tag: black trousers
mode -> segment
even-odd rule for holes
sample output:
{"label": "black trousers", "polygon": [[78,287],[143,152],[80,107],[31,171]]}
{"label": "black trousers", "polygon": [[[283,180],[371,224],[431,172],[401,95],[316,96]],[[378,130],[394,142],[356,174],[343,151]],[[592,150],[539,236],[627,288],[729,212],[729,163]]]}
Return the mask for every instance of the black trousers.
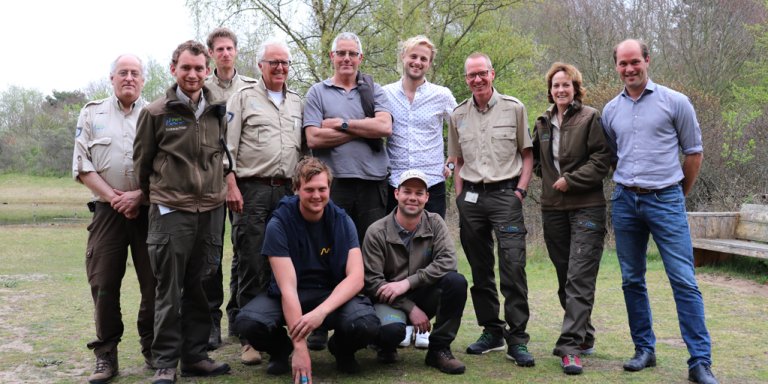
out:
{"label": "black trousers", "polygon": [[[523,218],[522,203],[511,188],[488,191],[478,189],[473,191],[465,187],[456,200],[460,218],[460,239],[471,268],[473,279],[473,285],[470,290],[478,323],[486,331],[498,336],[505,335],[508,344],[527,344],[529,337],[526,331],[529,315],[527,279],[525,271],[526,261],[526,247],[525,240],[527,232]],[[506,322],[501,320],[499,314],[500,307],[494,273],[495,258],[493,250],[493,234],[498,243],[500,282],[501,292],[504,298],[504,314]],[[479,193],[477,202],[473,203],[465,201],[467,192]],[[509,326],[506,333],[504,325]]]}
{"label": "black trousers", "polygon": [[[287,356],[292,350],[292,343],[286,331],[281,298],[271,297],[266,293],[260,293],[240,310],[235,323],[236,331],[243,337],[256,349],[277,356]],[[335,330],[332,338],[337,350],[337,354],[349,355],[373,342],[378,334],[380,323],[374,311],[372,303],[366,296],[355,296],[325,318],[322,328]],[[298,291],[299,300],[301,304],[302,313],[306,313],[314,309],[330,296],[332,289],[317,289],[307,290],[303,289]]]}
{"label": "black trousers", "polygon": [[[437,350],[448,349],[455,338],[461,324],[461,320],[467,297],[467,282],[463,275],[456,272],[449,272],[439,280],[436,284],[419,288],[405,294],[430,318],[435,317],[434,327],[429,337],[429,349]],[[377,340],[377,345],[386,350],[394,350],[405,336],[405,323],[394,323],[381,326],[381,331]]]}
{"label": "black trousers", "polygon": [[351,217],[356,227],[359,243],[362,246],[363,241],[367,228],[373,223],[386,215],[387,184],[387,180],[368,180],[353,178],[335,178],[332,183],[330,198]]}
{"label": "black trousers", "polygon": [[605,235],[606,210],[604,206],[562,211],[542,211],[542,221],[545,240],[549,256],[556,269],[558,285],[558,297],[564,312],[561,334],[557,341],[553,354],[560,356],[571,354],[579,354],[580,346],[593,347],[595,340],[595,329],[591,322],[591,314],[594,303],[596,283]]}

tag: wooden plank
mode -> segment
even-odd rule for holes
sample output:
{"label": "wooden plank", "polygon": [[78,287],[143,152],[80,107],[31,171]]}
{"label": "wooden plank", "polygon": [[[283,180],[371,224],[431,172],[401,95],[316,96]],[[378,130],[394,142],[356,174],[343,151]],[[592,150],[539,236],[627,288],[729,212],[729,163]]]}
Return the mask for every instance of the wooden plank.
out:
{"label": "wooden plank", "polygon": [[688,212],[688,220],[692,238],[734,238],[735,230],[739,220],[739,212]]}
{"label": "wooden plank", "polygon": [[752,204],[745,204],[741,206],[740,217],[749,221],[755,222],[759,222],[768,223],[768,205]]}
{"label": "wooden plank", "polygon": [[694,238],[692,240],[694,248],[700,249],[704,249],[718,252],[729,253],[746,256],[768,259],[768,244],[758,242],[729,239],[708,239]]}

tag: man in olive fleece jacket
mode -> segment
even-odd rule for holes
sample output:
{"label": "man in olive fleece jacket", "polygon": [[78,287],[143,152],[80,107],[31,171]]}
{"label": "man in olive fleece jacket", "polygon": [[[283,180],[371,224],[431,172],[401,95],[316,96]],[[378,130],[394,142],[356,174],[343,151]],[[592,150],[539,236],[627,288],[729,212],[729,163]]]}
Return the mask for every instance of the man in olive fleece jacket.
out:
{"label": "man in olive fleece jacket", "polygon": [[395,194],[398,206],[392,213],[371,225],[366,233],[363,245],[363,252],[365,267],[365,291],[376,303],[376,311],[382,323],[376,345],[380,348],[377,358],[381,363],[393,363],[398,360],[396,348],[405,335],[406,318],[418,332],[430,332],[431,325],[429,319],[436,316],[435,328],[429,337],[429,348],[425,363],[446,373],[460,374],[465,372],[465,365],[451,354],[450,346],[458,332],[467,296],[467,283],[464,277],[456,271],[457,259],[453,240],[444,221],[438,214],[425,211],[424,207],[429,198],[426,174],[417,170],[409,170],[402,173]]}
{"label": "man in olive fleece jacket", "polygon": [[157,280],[154,329],[155,337],[152,344],[153,366],[158,369],[151,383],[158,384],[174,383],[176,379],[176,367],[180,359],[182,376],[211,376],[227,373],[230,368],[227,364],[217,363],[207,357],[207,345],[211,324],[206,295],[202,283],[203,277],[215,273],[221,257],[222,233],[226,187],[223,164],[224,148],[220,140],[226,133],[223,103],[210,103],[212,96],[203,84],[210,70],[208,53],[203,45],[194,41],[188,41],[178,46],[172,57],[171,71],[177,82],[161,97],[145,108],[139,117],[134,145],[134,161],[141,190],[151,203],[149,214],[148,249],[152,269]]}

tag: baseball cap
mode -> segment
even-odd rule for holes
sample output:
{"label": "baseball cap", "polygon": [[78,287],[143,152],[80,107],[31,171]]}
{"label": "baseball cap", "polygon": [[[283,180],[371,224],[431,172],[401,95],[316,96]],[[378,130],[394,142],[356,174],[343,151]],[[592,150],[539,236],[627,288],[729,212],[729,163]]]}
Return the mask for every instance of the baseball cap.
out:
{"label": "baseball cap", "polygon": [[426,188],[428,186],[427,177],[423,172],[415,169],[411,169],[403,172],[400,176],[398,183],[398,189],[405,181],[412,179],[417,179],[423,182]]}

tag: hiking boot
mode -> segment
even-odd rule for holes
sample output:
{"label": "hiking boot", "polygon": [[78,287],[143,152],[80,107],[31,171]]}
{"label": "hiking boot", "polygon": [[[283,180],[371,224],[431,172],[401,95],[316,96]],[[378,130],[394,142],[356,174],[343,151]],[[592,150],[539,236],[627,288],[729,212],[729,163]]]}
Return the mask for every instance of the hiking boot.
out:
{"label": "hiking boot", "polygon": [[230,366],[225,363],[217,363],[212,358],[207,358],[192,364],[181,363],[181,374],[183,377],[194,376],[216,376],[228,373],[230,370]]}
{"label": "hiking boot", "polygon": [[315,329],[307,338],[307,345],[310,350],[316,351],[320,351],[325,349],[327,345],[328,341],[328,331],[324,329]]}
{"label": "hiking boot", "polygon": [[413,338],[414,328],[412,325],[408,325],[407,327],[406,325],[406,330],[405,337],[399,344],[400,347],[408,347],[410,344]]}
{"label": "hiking boot", "polygon": [[516,365],[523,367],[533,367],[535,363],[534,357],[529,352],[525,344],[516,344],[508,346],[506,357],[510,360],[514,361]]}
{"label": "hiking boot", "polygon": [[397,350],[388,350],[380,349],[377,353],[377,362],[384,364],[391,364],[396,363],[399,359]]}
{"label": "hiking boot", "polygon": [[428,349],[429,345],[429,340],[430,332],[426,332],[420,333],[416,333],[415,336],[414,347],[420,349]]}
{"label": "hiking boot", "polygon": [[454,357],[449,348],[439,350],[428,350],[425,360],[426,365],[439,369],[441,372],[451,374],[463,374],[465,371],[465,365],[459,360]]}
{"label": "hiking boot", "polygon": [[656,366],[656,362],[655,353],[641,350],[637,350],[632,358],[623,365],[624,370],[633,372],[642,370],[647,367],[652,367]]}
{"label": "hiking boot", "polygon": [[706,384],[719,384],[717,380],[714,376],[709,365],[703,364],[699,364],[690,369],[689,368],[689,373],[688,380],[695,383]]}
{"label": "hiking boot", "polygon": [[467,348],[466,353],[475,355],[484,354],[493,351],[499,351],[503,350],[505,345],[504,340],[502,336],[496,336],[488,332],[484,331],[476,342],[472,344]]}
{"label": "hiking boot", "polygon": [[331,337],[327,344],[329,352],[335,357],[337,370],[344,373],[351,374],[360,373],[361,368],[354,355],[354,352],[350,353],[343,353],[337,350],[335,337]]}
{"label": "hiking boot", "polygon": [[172,384],[176,382],[176,368],[161,368],[156,370],[155,374],[152,379],[151,384]]}
{"label": "hiking boot", "polygon": [[109,352],[97,357],[95,370],[88,378],[88,383],[93,384],[102,384],[107,383],[115,377],[118,373],[117,350]]}
{"label": "hiking boot", "polygon": [[221,332],[220,325],[212,324],[209,336],[207,347],[209,351],[218,349],[222,345]]}
{"label": "hiking boot", "polygon": [[262,358],[260,352],[256,350],[249,344],[246,344],[241,347],[241,363],[245,365],[257,365],[262,362]]}
{"label": "hiking boot", "polygon": [[290,355],[282,354],[270,354],[270,359],[266,370],[267,374],[274,375],[280,375],[285,374],[291,371],[291,366],[289,360]]}
{"label": "hiking boot", "polygon": [[577,375],[582,373],[583,371],[582,365],[579,356],[571,354],[568,355],[564,356],[563,355],[561,363],[564,373],[568,375]]}

